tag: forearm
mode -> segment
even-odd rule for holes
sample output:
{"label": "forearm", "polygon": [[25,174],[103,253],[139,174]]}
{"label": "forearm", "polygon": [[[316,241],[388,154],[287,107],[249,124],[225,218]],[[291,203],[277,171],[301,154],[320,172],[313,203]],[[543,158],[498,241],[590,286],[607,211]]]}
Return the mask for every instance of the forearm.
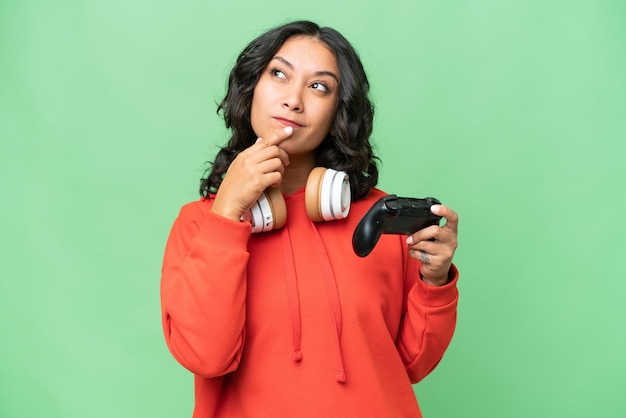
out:
{"label": "forearm", "polygon": [[416,282],[408,294],[406,311],[403,317],[397,342],[397,346],[400,354],[403,359],[412,382],[416,382],[422,379],[432,371],[441,359],[450,343],[455,330],[457,309],[458,294],[456,286],[458,273],[453,265],[452,280],[448,283],[438,287],[429,285],[421,281]]}
{"label": "forearm", "polygon": [[[246,275],[248,256],[245,245],[249,232],[243,224],[235,224],[230,221],[209,215],[203,222],[198,222],[198,229],[194,237],[189,239],[189,229],[175,224],[166,247],[161,282],[162,316],[164,332],[167,344],[174,357],[185,367],[197,374],[209,377],[225,374],[237,368],[244,342],[246,286]],[[180,223],[187,221],[179,218]]]}

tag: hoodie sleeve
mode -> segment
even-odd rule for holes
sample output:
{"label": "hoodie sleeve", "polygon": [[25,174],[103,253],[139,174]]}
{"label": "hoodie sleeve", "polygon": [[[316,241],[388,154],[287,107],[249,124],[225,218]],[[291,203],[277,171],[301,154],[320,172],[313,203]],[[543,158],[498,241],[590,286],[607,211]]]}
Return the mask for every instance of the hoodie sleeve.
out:
{"label": "hoodie sleeve", "polygon": [[428,285],[420,279],[419,270],[419,262],[407,256],[405,272],[405,302],[404,311],[400,326],[397,343],[398,350],[402,358],[412,383],[416,383],[428,375],[438,364],[451,341],[455,329],[457,312],[458,292],[457,288],[458,270],[452,264],[449,276],[451,280],[448,284],[438,287]]}
{"label": "hoodie sleeve", "polygon": [[248,258],[247,243],[251,233],[250,224],[236,222],[219,216],[210,211],[210,200],[201,200],[184,206],[174,223],[166,245],[162,269],[161,288],[162,324],[168,348],[179,363],[194,373],[206,377],[221,376],[238,368],[245,337],[246,293],[246,275]]}

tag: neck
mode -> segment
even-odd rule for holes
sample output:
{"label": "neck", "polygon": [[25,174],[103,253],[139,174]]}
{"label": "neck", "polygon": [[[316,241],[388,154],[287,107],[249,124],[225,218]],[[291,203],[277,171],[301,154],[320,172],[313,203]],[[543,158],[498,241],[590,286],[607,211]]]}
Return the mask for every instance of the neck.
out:
{"label": "neck", "polygon": [[281,185],[279,187],[282,192],[288,195],[293,193],[305,185],[309,175],[315,166],[315,155],[309,155],[301,157],[290,156],[289,165],[285,169],[283,176]]}

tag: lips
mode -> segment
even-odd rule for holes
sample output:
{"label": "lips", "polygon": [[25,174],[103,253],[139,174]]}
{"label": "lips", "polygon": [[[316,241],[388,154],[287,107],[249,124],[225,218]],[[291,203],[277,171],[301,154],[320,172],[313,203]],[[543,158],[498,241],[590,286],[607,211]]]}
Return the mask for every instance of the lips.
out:
{"label": "lips", "polygon": [[279,117],[274,117],[272,118],[285,126],[290,126],[295,129],[296,128],[300,128],[305,126],[293,120],[287,118]]}

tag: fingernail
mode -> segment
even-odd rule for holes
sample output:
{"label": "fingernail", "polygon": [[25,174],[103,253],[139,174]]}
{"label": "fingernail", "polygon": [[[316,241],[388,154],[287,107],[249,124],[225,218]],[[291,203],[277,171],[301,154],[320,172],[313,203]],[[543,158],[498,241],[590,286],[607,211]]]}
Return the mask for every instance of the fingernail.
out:
{"label": "fingernail", "polygon": [[432,205],[430,209],[432,210],[430,211],[436,214],[439,213],[440,210],[440,206],[438,205]]}
{"label": "fingernail", "polygon": [[259,138],[256,139],[255,143],[257,143],[263,139],[259,137]]}
{"label": "fingernail", "polygon": [[412,236],[408,236],[406,240],[406,243],[409,245],[413,244],[413,238]]}
{"label": "fingernail", "polygon": [[290,134],[293,132],[293,127],[289,126],[288,126],[284,128],[285,133]]}

